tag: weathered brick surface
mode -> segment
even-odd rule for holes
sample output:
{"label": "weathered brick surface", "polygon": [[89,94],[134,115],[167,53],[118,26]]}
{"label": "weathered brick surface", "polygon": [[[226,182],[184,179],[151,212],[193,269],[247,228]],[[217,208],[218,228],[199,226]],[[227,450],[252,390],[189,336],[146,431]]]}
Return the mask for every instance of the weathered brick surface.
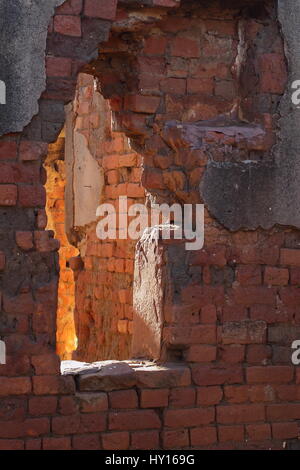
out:
{"label": "weathered brick surface", "polygon": [[[161,19],[154,24],[137,23],[127,36],[128,11],[115,0],[69,0],[58,8],[49,28],[46,55],[47,85],[40,102],[40,111],[22,135],[5,136],[0,142],[0,208],[2,212],[0,248],[0,333],[7,346],[7,365],[0,365],[0,449],[103,449],[107,450],[173,448],[282,448],[283,442],[289,445],[299,437],[299,376],[291,362],[291,343],[299,338],[299,310],[300,254],[297,231],[287,228],[229,233],[206,212],[205,247],[175,262],[181,250],[175,243],[171,269],[174,297],[164,306],[165,322],[162,334],[167,360],[184,362],[184,367],[134,367],[134,381],[117,389],[79,391],[74,377],[61,377],[55,349],[56,313],[57,317],[57,351],[63,358],[71,358],[78,337],[77,358],[88,361],[128,358],[133,327],[132,289],[135,241],[98,241],[94,226],[86,228],[82,258],[67,262],[79,253],[68,241],[64,229],[64,189],[63,136],[49,149],[46,161],[47,179],[42,163],[47,152],[47,143],[55,141],[64,123],[64,104],[73,100],[76,86],[76,130],[88,140],[90,153],[104,170],[104,200],[115,205],[119,195],[127,195],[131,204],[145,201],[145,190],[154,201],[200,203],[199,185],[209,157],[225,163],[229,157],[238,161],[267,158],[277,131],[278,104],[286,85],[286,65],[280,32],[274,13],[258,21],[245,15],[244,23],[249,53],[238,82],[234,67],[238,52],[238,9],[215,2],[202,8],[198,1],[181,7],[176,0],[154,0],[147,3]],[[266,130],[264,139],[239,141],[219,132],[209,132],[202,138],[209,151],[189,149],[179,125],[174,131],[164,127],[167,121],[188,122],[217,118],[234,110],[239,102],[238,115]],[[99,45],[101,55],[95,70],[87,65],[77,81],[78,71],[91,60],[91,54]],[[106,99],[102,115],[96,105],[101,95]],[[94,89],[93,74],[97,74],[101,94]],[[116,19],[120,21],[109,37],[109,27]],[[45,183],[47,191],[48,227],[45,209]],[[143,9],[136,18],[149,14]],[[58,267],[60,275],[57,297]],[[193,15],[188,9],[194,3]]]}

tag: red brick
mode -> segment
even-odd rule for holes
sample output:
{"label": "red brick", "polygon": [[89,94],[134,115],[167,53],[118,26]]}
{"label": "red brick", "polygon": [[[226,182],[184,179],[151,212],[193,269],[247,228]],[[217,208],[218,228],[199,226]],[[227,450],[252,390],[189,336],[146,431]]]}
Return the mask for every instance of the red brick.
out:
{"label": "red brick", "polygon": [[185,94],[186,90],[186,81],[185,79],[177,78],[166,78],[160,82],[160,87],[163,92],[166,92],[172,94],[176,94],[181,95]]}
{"label": "red brick", "polygon": [[102,433],[102,441],[103,449],[106,450],[127,450],[129,447],[129,433],[127,432],[113,432],[111,433]]}
{"label": "red brick", "polygon": [[155,76],[145,73],[139,75],[139,87],[140,91],[144,93],[145,91],[149,92],[158,93],[159,91],[159,84],[161,77],[159,76],[153,75]]}
{"label": "red brick", "polygon": [[165,37],[161,36],[150,36],[150,37],[146,39],[144,46],[144,53],[148,55],[164,55],[166,49],[167,41]]}
{"label": "red brick", "polygon": [[298,423],[294,422],[285,422],[281,423],[273,423],[272,426],[272,434],[274,439],[286,439],[299,438],[299,428]]}
{"label": "red brick", "polygon": [[272,349],[270,346],[266,345],[249,345],[247,349],[247,353],[246,358],[248,364],[264,364],[269,360],[271,359],[272,355]]}
{"label": "red brick", "polygon": [[9,397],[1,398],[0,417],[1,423],[8,420],[11,421],[17,420],[21,421],[24,417],[26,413],[27,405],[27,397],[23,397],[19,398],[13,397],[15,398]]}
{"label": "red brick", "polygon": [[219,440],[221,442],[227,442],[231,441],[236,442],[240,442],[244,440],[244,427],[242,426],[218,426],[218,430]]}
{"label": "red brick", "polygon": [[270,424],[266,423],[262,424],[247,425],[246,429],[246,433],[248,434],[248,438],[251,440],[256,440],[254,441],[271,439],[271,428]]}
{"label": "red brick", "polygon": [[68,58],[58,57],[47,57],[46,60],[46,72],[48,77],[67,77],[71,76],[72,72],[72,60]]}
{"label": "red brick", "polygon": [[217,385],[239,383],[243,383],[243,375],[241,366],[236,365],[232,366],[222,366],[217,367],[213,365],[209,366],[204,365],[192,364],[191,367],[192,371],[192,375],[194,382],[198,385],[204,386],[211,385]]}
{"label": "red brick", "polygon": [[259,56],[259,61],[260,71],[259,75],[260,79],[260,89],[261,93],[266,93],[283,94],[284,92],[287,80],[287,73],[286,64],[282,55],[273,53],[267,53]]}
{"label": "red brick", "polygon": [[243,385],[239,386],[225,386],[224,389],[224,395],[226,400],[230,403],[240,403],[247,402],[248,400],[248,393],[249,387],[246,385]]}
{"label": "red brick", "polygon": [[118,333],[123,334],[127,334],[128,332],[128,320],[124,319],[122,320],[118,320],[117,325],[117,329]]}
{"label": "red brick", "polygon": [[214,85],[213,79],[190,78],[189,78],[187,81],[187,92],[192,94],[197,93],[203,93],[213,95]]}
{"label": "red brick", "polygon": [[25,375],[30,375],[31,371],[31,367],[30,362],[28,357],[26,356],[19,357],[18,361],[15,360],[15,356],[7,355],[6,358],[6,365],[1,365],[0,374],[1,376],[12,377],[20,376]]}
{"label": "red brick", "polygon": [[200,315],[200,322],[203,323],[207,324],[211,323],[215,323],[217,319],[217,315],[216,308],[214,305],[207,305],[202,307]]}
{"label": "red brick", "polygon": [[42,444],[43,448],[43,450],[71,450],[71,438],[69,437],[46,437],[48,438],[43,438]]}
{"label": "red brick", "polygon": [[295,384],[290,384],[292,385],[279,385],[275,387],[274,393],[275,395],[275,390],[278,397],[280,401],[297,401],[300,396],[300,389],[297,384],[296,386]]}
{"label": "red brick", "polygon": [[293,379],[294,373],[294,368],[289,366],[255,366],[253,367],[248,367],[246,372],[247,378],[247,383],[280,383],[289,382]]}
{"label": "red brick", "polygon": [[191,438],[191,446],[205,446],[216,443],[217,441],[217,432],[215,427],[204,427],[200,428],[194,428],[190,430]]}
{"label": "red brick", "polygon": [[57,405],[57,398],[52,396],[46,396],[44,397],[36,397],[30,398],[29,403],[29,414],[39,416],[44,415],[51,415],[56,413]]}
{"label": "red brick", "polygon": [[194,58],[199,57],[200,53],[199,46],[198,42],[195,40],[183,37],[178,37],[178,36],[172,41],[171,46],[171,54],[172,56],[183,57],[191,58],[196,57]]}
{"label": "red brick", "polygon": [[272,267],[267,267],[265,270],[264,278],[264,282],[266,285],[281,286],[287,285],[289,280],[289,273],[288,269]]}
{"label": "red brick", "polygon": [[275,288],[269,288],[266,286],[254,286],[244,287],[236,287],[232,289],[233,301],[234,302],[241,305],[246,305],[244,306],[249,307],[254,304],[271,305],[275,305],[276,299],[276,292]]}
{"label": "red brick", "polygon": [[103,431],[106,430],[107,424],[106,426],[107,417],[106,413],[100,412],[96,413],[81,414],[81,423],[80,428],[84,433],[97,432]]}
{"label": "red brick", "polygon": [[130,449],[137,450],[147,450],[158,449],[159,447],[159,433],[158,431],[154,431],[150,430],[152,431],[147,431],[135,432],[131,434],[131,444]]}
{"label": "red brick", "polygon": [[264,243],[253,243],[250,245],[242,244],[236,246],[232,253],[231,259],[238,263],[247,264],[254,264],[273,265],[277,265],[279,260],[279,247],[283,242],[283,240],[279,240],[270,236],[269,239],[268,245]]}
{"label": "red brick", "polygon": [[[21,207],[30,207],[45,206],[46,201],[46,197],[45,188],[41,185],[20,185],[18,189],[19,191],[19,203]],[[0,199],[1,197],[1,186],[0,188]],[[16,189],[15,191],[15,197],[16,195]],[[13,203],[9,205],[14,205]]]}
{"label": "red brick", "polygon": [[16,159],[17,155],[17,146],[16,142],[10,141],[3,141],[1,142],[0,143],[0,160],[11,160]]}
{"label": "red brick", "polygon": [[170,390],[170,394],[169,401],[170,407],[182,408],[183,407],[190,407],[194,405],[195,405],[196,391],[194,388],[186,387],[182,387],[184,388],[174,388]]}
{"label": "red brick", "polygon": [[67,0],[67,1],[57,8],[56,11],[59,14],[74,15],[78,15],[81,13],[82,7],[82,0]]}
{"label": "red brick", "polygon": [[109,184],[116,185],[119,183],[119,172],[116,170],[109,170],[106,175],[107,179],[107,183]]}
{"label": "red brick", "polygon": [[44,143],[45,142],[26,141],[22,141],[20,145],[19,152],[20,160],[22,161],[26,161],[26,162],[39,160],[43,158],[47,155],[48,148],[48,144]]}
{"label": "red brick", "polygon": [[155,411],[151,410],[139,410],[135,411],[126,411],[114,413],[109,413],[109,430],[134,430],[151,428],[153,429],[160,428],[161,424],[158,416]]}
{"label": "red brick", "polygon": [[250,308],[250,315],[251,319],[256,320],[262,320],[266,322],[267,323],[276,323],[283,320],[279,313],[280,313],[276,308],[275,306],[259,305],[252,305]]}
{"label": "red brick", "polygon": [[52,429],[53,433],[61,435],[68,434],[75,434],[83,430],[80,425],[80,417],[79,415],[75,415],[73,416],[64,416],[54,417],[52,420]]}
{"label": "red brick", "polygon": [[27,251],[33,249],[33,233],[29,231],[17,231],[16,234],[16,242],[17,244],[22,250]]}
{"label": "red brick", "polygon": [[114,20],[116,15],[117,4],[117,0],[85,0],[85,7],[84,12],[86,16],[100,18],[110,20]]}
{"label": "red brick", "polygon": [[17,201],[17,186],[13,185],[6,185],[2,184],[1,186],[0,184],[0,206],[15,206]]}
{"label": "red brick", "polygon": [[243,345],[238,345],[232,344],[234,345],[223,345],[219,347],[219,351],[220,359],[224,362],[225,362],[229,364],[234,364],[239,363],[244,361],[245,355],[245,346]]}
{"label": "red brick", "polygon": [[0,439],[0,451],[19,450],[24,450],[24,441],[15,439]]}
{"label": "red brick", "polygon": [[160,98],[158,97],[138,95],[127,95],[125,98],[124,108],[129,110],[140,113],[152,114],[156,112],[160,102]]}
{"label": "red brick", "polygon": [[119,155],[118,158],[118,166],[119,168],[126,167],[133,167],[137,165],[137,154],[133,153],[129,153],[131,154],[127,154]]}
{"label": "red brick", "polygon": [[213,407],[208,408],[198,408],[166,410],[164,412],[164,422],[166,427],[171,427],[176,428],[197,426],[211,423],[215,417],[215,411]]}
{"label": "red brick", "polygon": [[5,421],[5,426],[1,426],[0,429],[0,439],[3,438],[13,438],[24,437],[24,429],[23,425],[24,421],[22,423],[20,420],[16,421],[15,420]]}
{"label": "red brick", "polygon": [[236,278],[240,285],[245,286],[256,285],[260,285],[262,282],[261,266],[238,266],[236,270]]}
{"label": "red brick", "polygon": [[226,247],[221,245],[212,246],[206,247],[201,250],[191,254],[190,261],[190,265],[211,265],[216,266],[223,267],[227,264],[226,255]]}
{"label": "red brick", "polygon": [[60,394],[72,394],[75,390],[75,386],[73,377],[54,376],[50,376],[44,375],[46,376],[37,376],[33,377],[33,389],[35,395]]}
{"label": "red brick", "polygon": [[217,404],[222,400],[223,394],[222,388],[218,386],[214,386],[210,387],[206,387],[198,388],[197,391],[197,405],[202,406],[212,405]]}
{"label": "red brick", "polygon": [[32,388],[31,386],[31,382],[29,377],[16,377],[10,378],[0,377],[0,396],[6,396],[21,395],[30,393]]}
{"label": "red brick", "polygon": [[291,268],[290,271],[290,276],[291,284],[294,285],[299,285],[300,283],[300,268]]}
{"label": "red brick", "polygon": [[140,396],[141,408],[167,407],[168,405],[169,390],[167,389],[143,389]]}
{"label": "red brick", "polygon": [[100,439],[98,434],[88,434],[84,435],[77,435],[73,437],[72,444],[72,448],[76,450],[97,450],[101,449]]}
{"label": "red brick", "polygon": [[132,183],[128,183],[127,188],[127,193],[128,197],[137,198],[143,198],[145,195],[145,189],[141,186],[138,184]]}
{"label": "red brick", "polygon": [[74,397],[70,396],[65,396],[60,398],[59,402],[59,406],[58,410],[60,414],[65,415],[70,415],[75,414],[78,410],[78,404]]}
{"label": "red brick", "polygon": [[296,286],[288,286],[286,287],[280,287],[279,290],[279,294],[281,301],[285,306],[292,307],[298,307],[300,300],[300,289]]}
{"label": "red brick", "polygon": [[218,35],[222,35],[235,36],[237,32],[237,25],[235,21],[206,20],[205,23],[206,28],[209,33],[217,34]]}
{"label": "red brick", "polygon": [[42,450],[42,440],[41,438],[38,438],[34,439],[27,439],[25,443],[25,449],[28,450]]}
{"label": "red brick", "polygon": [[[0,252],[0,271],[3,271],[5,268],[6,261],[6,257],[4,253],[2,252]],[[1,294],[0,297],[1,298],[2,298]]]}
{"label": "red brick", "polygon": [[165,189],[165,185],[163,181],[162,172],[158,170],[154,169],[146,169],[143,173],[142,178],[142,182],[143,186],[147,189]]}
{"label": "red brick", "polygon": [[157,6],[168,7],[178,7],[179,5],[179,1],[177,0],[153,0],[153,5]]}
{"label": "red brick", "polygon": [[237,405],[217,406],[217,422],[227,424],[245,423],[249,422],[249,423],[257,421],[263,421],[265,418],[264,405],[259,404],[243,405]]}
{"label": "red brick", "polygon": [[47,224],[47,215],[45,210],[43,209],[38,209],[37,214],[36,221],[36,225],[38,230],[43,230],[46,228]]}
{"label": "red brick", "polygon": [[225,305],[223,308],[223,321],[225,322],[246,320],[248,317],[248,313],[247,309],[243,306],[234,304],[229,304],[231,305]]}
{"label": "red brick", "polygon": [[181,429],[177,430],[168,430],[170,431],[165,430],[162,432],[163,446],[164,449],[179,449],[190,446],[189,445],[189,434],[187,429]]}
{"label": "red brick", "polygon": [[[138,57],[138,62],[140,70],[140,73],[143,77],[143,75],[147,75],[154,76],[155,79],[159,77],[163,78],[165,75],[165,61],[163,57],[153,57],[142,56]],[[154,83],[158,83],[156,81],[156,79]]]}
{"label": "red brick", "polygon": [[0,427],[0,438],[4,438],[29,437],[34,437],[38,436],[42,434],[48,434],[50,431],[50,426],[49,419],[45,418],[30,418],[22,422],[18,421],[9,421],[5,422],[5,426]]}
{"label": "red brick", "polygon": [[119,156],[117,155],[106,155],[108,156],[104,156],[102,161],[102,165],[105,170],[117,169],[119,165]]}
{"label": "red brick", "polygon": [[224,323],[221,331],[220,328],[220,335],[224,344],[241,344],[264,343],[266,340],[266,334],[267,330],[266,323],[262,321],[256,321],[246,320],[239,322],[232,322]]}
{"label": "red brick", "polygon": [[293,404],[286,403],[284,404],[272,404],[268,406],[267,407],[267,419],[271,421],[280,421],[284,422],[288,420],[299,420],[300,418],[300,404],[298,403]]}
{"label": "red brick", "polygon": [[216,360],[217,349],[215,346],[203,345],[192,345],[187,351],[185,354],[185,360],[189,362],[211,362]]}
{"label": "red brick", "polygon": [[72,16],[56,15],[54,18],[54,31],[63,35],[71,36],[76,37],[80,37],[81,35],[81,20],[79,16]]}
{"label": "red brick", "polygon": [[0,162],[0,183],[34,183],[40,179],[40,164],[37,162],[26,162],[16,163]]}
{"label": "red brick", "polygon": [[79,400],[80,404],[80,409],[82,413],[93,413],[99,411],[104,411],[108,409],[108,398],[106,393],[99,392],[97,393],[81,393],[76,395]]}
{"label": "red brick", "polygon": [[119,391],[114,391],[109,393],[109,398],[110,408],[121,409],[128,409],[137,408],[138,406],[138,399],[137,394],[135,390],[123,390]]}
{"label": "red brick", "polygon": [[269,385],[255,385],[250,387],[249,386],[248,392],[250,401],[258,403],[263,402],[271,402],[275,400],[275,392],[274,388]]}
{"label": "red brick", "polygon": [[34,231],[34,240],[37,251],[42,252],[57,251],[60,247],[60,243],[58,239],[53,238],[54,232],[48,231]]}
{"label": "red brick", "polygon": [[54,353],[52,354],[44,354],[36,356],[32,356],[31,361],[32,364],[35,370],[35,374],[38,375],[55,375],[60,373],[60,360],[58,356]]}
{"label": "red brick", "polygon": [[[224,303],[224,286],[208,286],[190,285],[181,289],[181,297],[184,302],[197,302],[198,306],[202,308],[204,305],[209,305],[213,302],[220,305]],[[202,328],[207,325],[202,325],[201,324]]]}
{"label": "red brick", "polygon": [[44,434],[49,434],[50,430],[50,422],[48,418],[29,418],[31,419],[27,419],[22,423],[24,435],[32,437],[35,437]]}
{"label": "red brick", "polygon": [[294,249],[286,249],[284,248],[280,250],[280,264],[283,265],[296,266],[300,267],[300,250]]}
{"label": "red brick", "polygon": [[236,83],[232,80],[217,80],[215,84],[215,94],[217,97],[221,97],[226,100],[230,101],[234,99],[237,93]]}
{"label": "red brick", "polygon": [[168,344],[177,345],[184,345],[201,343],[214,344],[216,341],[216,329],[215,325],[196,325],[192,326],[172,326],[164,328],[164,339]]}

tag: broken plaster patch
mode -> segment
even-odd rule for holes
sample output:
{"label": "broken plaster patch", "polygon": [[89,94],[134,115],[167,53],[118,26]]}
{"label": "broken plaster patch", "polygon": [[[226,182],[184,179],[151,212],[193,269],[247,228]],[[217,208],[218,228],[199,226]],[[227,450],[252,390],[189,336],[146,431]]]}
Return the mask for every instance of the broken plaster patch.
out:
{"label": "broken plaster patch", "polygon": [[20,132],[31,120],[34,115],[38,113],[38,100],[46,87],[45,70],[45,54],[47,33],[50,20],[54,12],[54,8],[62,4],[66,0],[0,0],[0,29],[1,33],[0,52],[0,80],[4,82],[6,87],[6,104],[0,104],[0,135],[13,132]]}

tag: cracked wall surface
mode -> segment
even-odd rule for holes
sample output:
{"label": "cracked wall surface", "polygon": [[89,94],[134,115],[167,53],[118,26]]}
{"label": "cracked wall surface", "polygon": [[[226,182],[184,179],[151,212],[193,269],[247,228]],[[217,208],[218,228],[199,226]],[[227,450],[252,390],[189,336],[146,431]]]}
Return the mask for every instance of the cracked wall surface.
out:
{"label": "cracked wall surface", "polygon": [[12,132],[20,132],[31,120],[38,111],[38,100],[46,87],[45,55],[47,32],[48,25],[56,7],[62,4],[65,0],[0,0],[0,29],[1,33],[0,54],[0,78],[6,85],[6,104],[0,105],[0,135]]}
{"label": "cracked wall surface", "polygon": [[[64,105],[74,99],[78,71],[84,71],[80,130],[87,138],[90,152],[104,169],[105,197],[113,203],[122,194],[144,203],[145,190],[148,207],[157,202],[201,203],[199,185],[208,160],[221,168],[229,164],[239,169],[254,159],[260,166],[275,168],[280,162],[279,115],[277,111],[285,102],[286,63],[274,0],[146,0],[138,2],[110,0],[70,0],[56,9],[48,34],[46,56],[47,72],[46,89],[40,101],[40,111],[23,133],[6,135],[0,141],[0,334],[6,345],[8,363],[0,366],[0,449],[119,449],[299,449],[299,368],[291,361],[291,345],[300,336],[300,266],[299,231],[289,227],[232,232],[221,225],[213,214],[205,208],[205,246],[190,253],[179,240],[168,240],[155,246],[141,242],[138,247],[134,274],[134,247],[125,240],[102,244],[96,236],[95,223],[87,234],[86,251],[71,261],[79,299],[74,317],[83,335],[79,339],[78,361],[128,357],[131,332],[138,334],[133,324],[139,314],[148,338],[137,346],[150,345],[146,354],[165,352],[162,367],[136,358],[129,361],[63,365],[61,370],[56,348],[58,257],[59,242],[47,228],[44,161],[48,143],[56,139],[65,121]],[[99,82],[98,90],[110,106],[115,138],[95,138],[100,116],[87,104],[93,94],[95,77]],[[233,209],[250,204],[246,196],[236,200]],[[98,46],[100,58],[87,65]],[[252,63],[258,58],[260,81]],[[142,280],[132,290],[132,281],[138,275]],[[282,141],[289,141],[282,129]],[[274,191],[267,186],[260,192]],[[250,44],[245,55],[245,40]],[[53,228],[59,233],[62,223]],[[56,211],[61,223],[62,211]]]}
{"label": "cracked wall surface", "polygon": [[300,75],[300,34],[298,26],[298,20],[300,13],[300,2],[296,0],[280,1],[278,3],[278,13],[285,49],[285,53],[288,63],[289,79],[279,107],[280,118],[277,134],[277,142],[273,148],[271,156],[267,161],[222,162],[210,161],[208,165],[201,184],[201,194],[210,211],[223,225],[231,230],[263,228],[267,229],[277,224],[300,227],[300,214],[298,209],[300,202],[299,180],[300,172],[300,139],[299,131],[300,123],[300,109],[293,105],[291,97],[292,92],[291,85],[293,81],[298,79]]}

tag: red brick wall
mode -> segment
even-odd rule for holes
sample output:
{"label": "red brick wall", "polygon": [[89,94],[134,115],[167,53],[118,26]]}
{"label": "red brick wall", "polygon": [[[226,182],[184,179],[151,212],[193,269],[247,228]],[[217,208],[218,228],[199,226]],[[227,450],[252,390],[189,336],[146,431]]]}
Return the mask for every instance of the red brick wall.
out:
{"label": "red brick wall", "polygon": [[[297,444],[299,417],[299,370],[290,364],[291,342],[299,337],[298,291],[300,262],[299,257],[298,232],[287,228],[229,233],[206,213],[206,248],[186,260],[184,282],[174,273],[174,309],[180,313],[165,324],[165,341],[181,353],[182,370],[173,374],[173,367],[142,372],[136,367],[126,383],[120,371],[120,381],[111,391],[103,384],[95,388],[84,387],[72,376],[59,376],[59,362],[54,353],[58,271],[57,243],[45,229],[45,174],[40,161],[46,153],[45,144],[60,126],[56,105],[73,99],[77,70],[87,59],[80,47],[93,39],[88,30],[105,29],[107,23],[100,18],[115,20],[116,1],[111,1],[109,9],[90,10],[91,1],[84,1],[84,13],[80,18],[83,2],[74,0],[61,7],[49,31],[48,52],[48,81],[41,105],[41,113],[22,136],[5,136],[0,145],[1,175],[0,183],[1,237],[1,335],[7,343],[8,364],[0,367],[0,448],[114,448],[280,448]],[[201,9],[197,3],[183,1],[181,8],[170,10],[170,17],[155,25],[152,20],[131,32],[126,11],[118,9],[111,43],[104,45],[98,62],[90,65],[99,79],[103,96],[109,100],[121,130],[129,135],[137,152],[143,156],[143,185],[156,200],[199,202],[198,183],[205,167],[207,155],[202,151],[189,151],[189,144],[181,129],[175,132],[164,129],[165,121],[172,119],[187,121],[212,118],[237,106],[238,116],[265,127],[267,137],[263,142],[217,141],[215,134],[205,136],[215,157],[228,158],[225,147],[230,144],[236,159],[266,158],[274,136],[267,131],[277,128],[277,106],[283,92],[285,75],[281,37],[272,11],[263,19],[249,17],[261,14],[255,9],[246,10],[246,31],[250,36],[248,60],[239,81],[232,70],[237,52],[236,24],[241,10],[220,9],[217,3]],[[168,9],[157,6],[176,6],[174,1],[153,0],[156,15],[168,16]],[[159,27],[161,39],[152,50],[153,37],[154,28]],[[87,257],[84,275],[92,271],[92,254]],[[118,38],[117,30],[127,29],[128,34]],[[119,159],[109,158],[107,162],[117,164]],[[122,273],[112,272],[111,281]],[[247,90],[247,81],[255,85]],[[91,13],[98,18],[90,22]],[[108,268],[104,278],[110,279]]]}

